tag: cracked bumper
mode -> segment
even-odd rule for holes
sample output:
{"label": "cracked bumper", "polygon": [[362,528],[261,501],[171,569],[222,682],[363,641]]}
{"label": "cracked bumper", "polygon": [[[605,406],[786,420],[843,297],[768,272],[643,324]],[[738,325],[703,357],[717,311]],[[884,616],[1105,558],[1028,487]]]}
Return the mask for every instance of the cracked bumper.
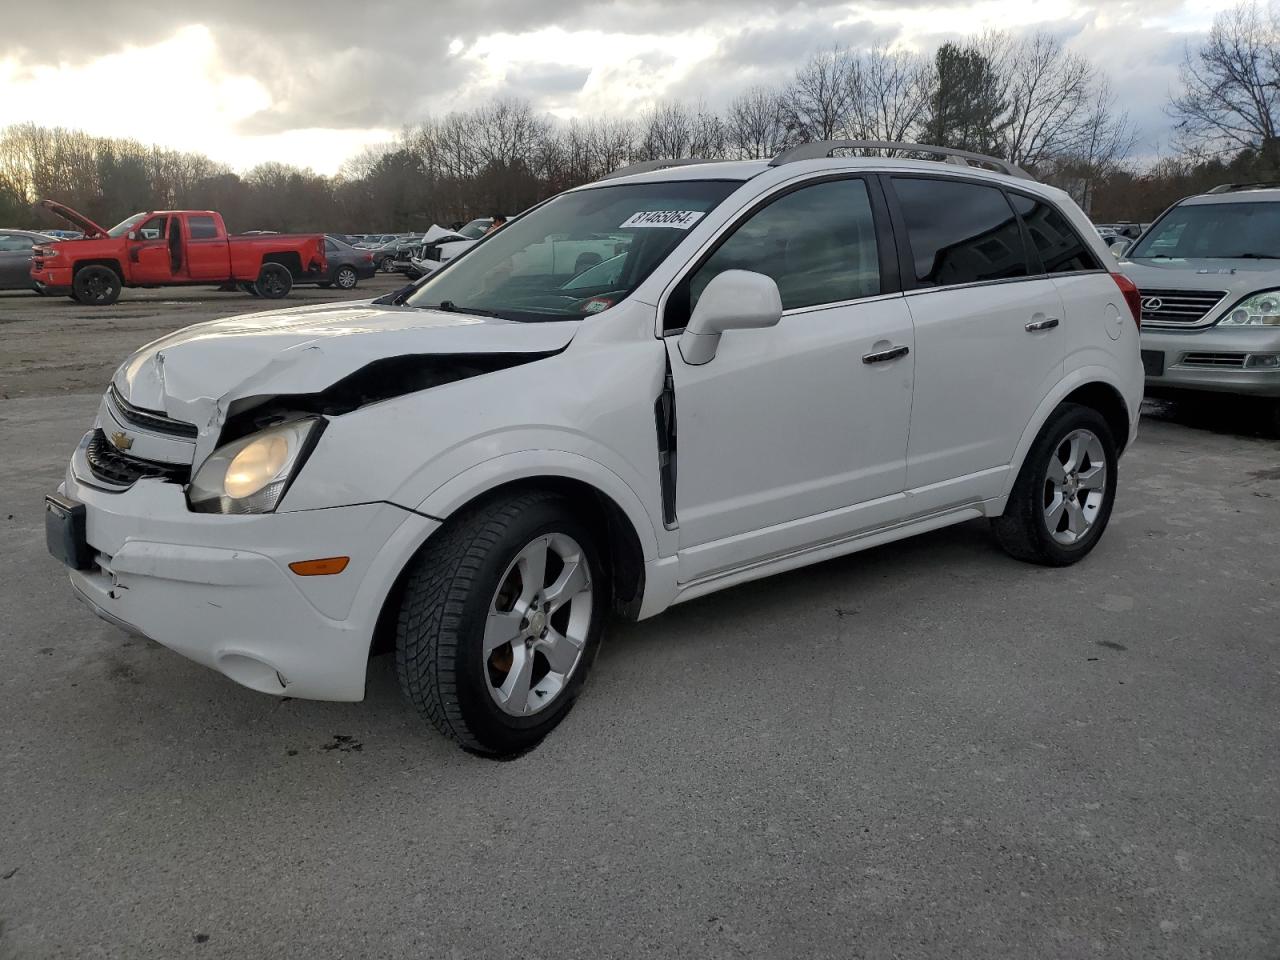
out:
{"label": "cracked bumper", "polygon": [[[190,513],[179,485],[150,478],[123,492],[108,492],[81,481],[70,467],[60,493],[86,504],[85,536],[96,557],[93,569],[69,571],[76,594],[108,622],[151,639],[256,691],[314,699],[351,701],[363,699],[370,642],[384,599],[406,561],[439,523],[399,507],[383,503],[240,517]],[[347,555],[352,560],[341,574],[299,578],[288,569],[292,561]]]}

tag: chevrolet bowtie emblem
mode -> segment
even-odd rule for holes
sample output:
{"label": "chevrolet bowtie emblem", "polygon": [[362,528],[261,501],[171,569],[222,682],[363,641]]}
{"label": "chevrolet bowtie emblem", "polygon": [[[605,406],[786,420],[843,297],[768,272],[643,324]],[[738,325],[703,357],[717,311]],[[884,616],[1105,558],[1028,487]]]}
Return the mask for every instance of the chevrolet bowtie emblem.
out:
{"label": "chevrolet bowtie emblem", "polygon": [[133,441],[128,435],[121,431],[116,431],[110,435],[110,439],[113,445],[118,449],[123,450],[127,450],[131,448]]}

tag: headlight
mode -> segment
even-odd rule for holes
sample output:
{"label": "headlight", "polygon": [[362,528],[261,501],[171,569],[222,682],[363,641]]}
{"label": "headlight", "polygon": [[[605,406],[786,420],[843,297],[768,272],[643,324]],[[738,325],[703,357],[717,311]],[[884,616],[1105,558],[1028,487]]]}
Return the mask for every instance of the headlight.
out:
{"label": "headlight", "polygon": [[59,250],[44,248],[45,249],[35,248],[33,251],[33,256],[37,256],[47,260],[59,256]]}
{"label": "headlight", "polygon": [[1223,326],[1280,326],[1280,291],[1273,290],[1263,292],[1249,296],[1232,308],[1218,323]]}
{"label": "headlight", "polygon": [[316,417],[275,425],[219,448],[201,466],[190,483],[187,494],[189,506],[193,511],[229,514],[267,513],[274,510],[291,480],[318,438],[323,422]]}

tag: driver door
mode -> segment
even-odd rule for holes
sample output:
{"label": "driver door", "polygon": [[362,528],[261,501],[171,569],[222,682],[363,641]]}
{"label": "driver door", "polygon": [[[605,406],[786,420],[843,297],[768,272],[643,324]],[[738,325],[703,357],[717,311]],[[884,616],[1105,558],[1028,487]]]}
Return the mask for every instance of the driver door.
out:
{"label": "driver door", "polygon": [[[807,184],[786,192],[746,217],[673,291],[665,312],[666,342],[674,386],[676,419],[676,516],[679,532],[679,579],[683,584],[757,561],[818,545],[882,523],[901,511],[915,358],[912,319],[898,286],[883,199],[877,183],[852,176]],[[784,313],[776,327],[726,332],[712,361],[699,366],[684,363],[676,336],[711,277],[728,268],[764,273],[778,282]]]}
{"label": "driver door", "polygon": [[170,254],[168,229],[179,229],[179,220],[161,214],[148,219],[132,231],[135,238],[129,242],[130,271],[132,282],[138,284],[163,283],[174,279]]}

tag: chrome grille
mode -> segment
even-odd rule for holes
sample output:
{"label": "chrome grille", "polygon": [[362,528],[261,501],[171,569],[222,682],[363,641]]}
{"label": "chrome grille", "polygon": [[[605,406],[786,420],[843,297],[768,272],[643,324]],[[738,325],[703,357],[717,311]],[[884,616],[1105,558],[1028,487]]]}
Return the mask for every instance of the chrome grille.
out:
{"label": "chrome grille", "polygon": [[140,428],[171,436],[194,439],[199,434],[196,425],[170,418],[163,414],[134,406],[121,395],[113,382],[108,388],[108,397],[123,421]]}
{"label": "chrome grille", "polygon": [[1216,306],[1226,297],[1226,291],[1201,291],[1158,289],[1139,289],[1142,305],[1141,320],[1143,324],[1181,326],[1198,324]]}
{"label": "chrome grille", "polygon": [[190,478],[190,468],[145,460],[127,455],[111,444],[102,430],[97,429],[85,449],[85,458],[92,473],[100,480],[118,486],[129,486],[144,477],[157,477],[184,483]]}
{"label": "chrome grille", "polygon": [[1244,366],[1246,361],[1246,354],[1240,353],[1216,353],[1203,352],[1199,353],[1185,353],[1180,360],[1180,365],[1202,367],[1229,367],[1240,368]]}

